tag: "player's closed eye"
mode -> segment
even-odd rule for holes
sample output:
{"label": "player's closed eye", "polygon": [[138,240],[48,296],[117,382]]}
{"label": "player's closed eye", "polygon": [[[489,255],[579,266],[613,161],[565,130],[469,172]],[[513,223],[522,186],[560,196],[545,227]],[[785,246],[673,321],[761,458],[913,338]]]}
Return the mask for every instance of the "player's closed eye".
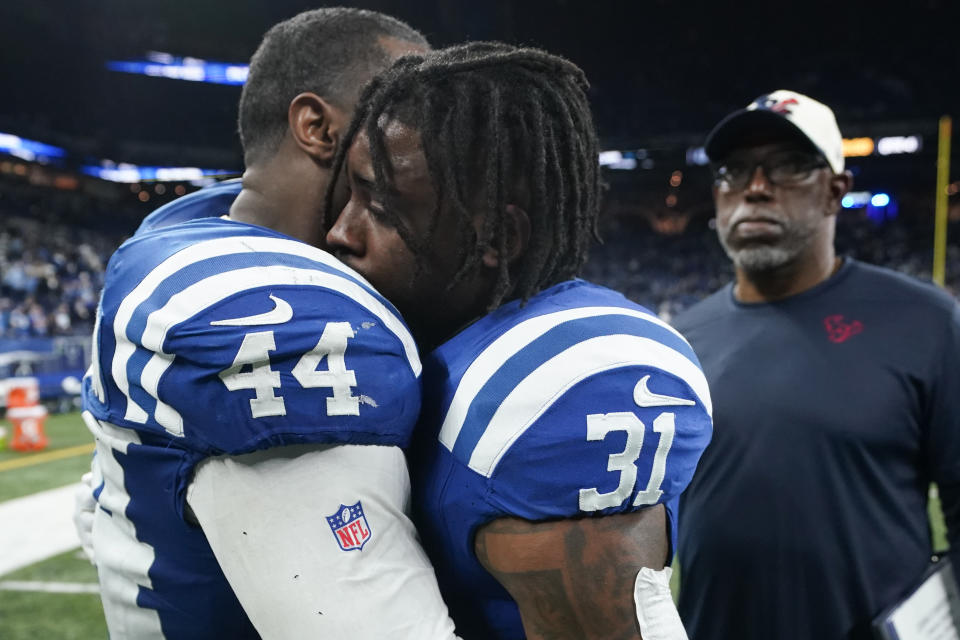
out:
{"label": "player's closed eye", "polygon": [[368,213],[379,223],[386,226],[393,227],[398,226],[398,220],[396,215],[375,203],[370,203],[365,206]]}

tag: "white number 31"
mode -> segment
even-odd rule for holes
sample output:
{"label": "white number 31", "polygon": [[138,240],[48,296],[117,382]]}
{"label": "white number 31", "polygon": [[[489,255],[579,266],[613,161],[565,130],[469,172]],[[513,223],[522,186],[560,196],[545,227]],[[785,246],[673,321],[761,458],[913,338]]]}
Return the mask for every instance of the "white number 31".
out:
{"label": "white number 31", "polygon": [[[359,415],[359,398],[352,395],[351,389],[357,385],[355,372],[346,368],[345,357],[348,340],[356,335],[348,322],[331,322],[326,325],[316,346],[301,357],[291,372],[303,388],[330,388],[333,393],[326,400],[326,415]],[[252,388],[257,394],[249,401],[253,418],[286,415],[284,399],[274,394],[274,390],[281,387],[280,373],[270,368],[270,352],[276,350],[273,330],[246,334],[230,368],[218,374],[229,391]],[[327,359],[327,370],[317,370],[323,359]]]}
{"label": "white number 31", "polygon": [[[604,414],[592,414],[587,416],[587,440],[601,441],[612,431],[622,430],[627,432],[627,441],[624,451],[609,456],[607,470],[620,473],[618,486],[613,492],[601,493],[595,488],[579,490],[579,507],[581,511],[594,511],[621,505],[633,492],[637,479],[637,463],[644,440],[646,426],[632,411]],[[655,453],[651,473],[646,488],[637,494],[632,506],[639,506],[656,504],[663,492],[660,488],[665,475],[667,455],[672,445],[675,431],[675,413],[662,413],[654,420],[653,430],[661,436]]]}

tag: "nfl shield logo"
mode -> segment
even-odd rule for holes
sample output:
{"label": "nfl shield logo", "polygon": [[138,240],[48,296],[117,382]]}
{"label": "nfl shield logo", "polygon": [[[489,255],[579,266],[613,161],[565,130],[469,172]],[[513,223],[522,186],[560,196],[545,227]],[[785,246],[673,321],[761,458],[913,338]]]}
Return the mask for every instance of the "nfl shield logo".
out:
{"label": "nfl shield logo", "polygon": [[363,546],[369,541],[372,535],[370,528],[365,517],[361,503],[359,501],[353,505],[347,506],[341,504],[336,513],[327,517],[328,523],[341,549],[345,551],[356,550],[362,550]]}

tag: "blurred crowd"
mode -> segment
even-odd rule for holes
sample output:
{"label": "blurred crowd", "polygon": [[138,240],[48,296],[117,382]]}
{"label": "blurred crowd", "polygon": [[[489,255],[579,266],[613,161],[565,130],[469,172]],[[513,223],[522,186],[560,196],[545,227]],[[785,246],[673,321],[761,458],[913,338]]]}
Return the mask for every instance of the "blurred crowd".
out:
{"label": "blurred crowd", "polygon": [[88,331],[92,326],[103,278],[105,263],[116,244],[69,226],[54,226],[39,224],[27,218],[4,216],[0,231],[0,335],[7,337],[39,337],[74,334],[79,331]]}
{"label": "blurred crowd", "polygon": [[[66,193],[3,183],[0,187],[0,338],[41,337],[89,333],[93,324],[107,260],[129,229],[115,229],[117,218],[105,223],[101,209],[104,205],[97,197],[76,193]],[[103,224],[81,224],[99,219]],[[128,226],[130,221],[118,226]]]}
{"label": "blurred crowd", "polygon": [[[135,228],[149,208],[138,203],[122,207],[93,195],[0,183],[0,338],[41,337],[90,333],[93,324],[105,267],[111,253]],[[603,244],[594,247],[583,277],[617,289],[667,320],[733,279],[732,267],[718,244],[709,214],[692,217],[679,227],[683,231],[670,234],[657,233],[645,216],[620,202],[602,218],[601,233]],[[930,216],[911,215],[906,201],[899,216],[884,220],[869,219],[863,210],[842,210],[838,216],[837,243],[840,253],[926,279],[930,279],[933,229]],[[954,221],[948,230],[947,286],[956,296],[960,290],[960,222]]]}

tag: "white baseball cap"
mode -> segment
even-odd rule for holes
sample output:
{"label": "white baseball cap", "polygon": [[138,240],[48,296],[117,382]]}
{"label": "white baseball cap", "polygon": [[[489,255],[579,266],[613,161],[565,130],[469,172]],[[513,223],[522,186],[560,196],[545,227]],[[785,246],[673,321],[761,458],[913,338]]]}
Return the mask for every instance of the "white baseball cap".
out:
{"label": "white baseball cap", "polygon": [[834,173],[841,173],[844,169],[844,159],[842,149],[842,138],[833,112],[829,107],[807,96],[788,90],[778,90],[758,97],[746,107],[727,116],[708,134],[705,144],[705,150],[709,158],[718,159],[739,143],[748,132],[764,129],[779,131],[794,135],[798,133],[824,156]]}

